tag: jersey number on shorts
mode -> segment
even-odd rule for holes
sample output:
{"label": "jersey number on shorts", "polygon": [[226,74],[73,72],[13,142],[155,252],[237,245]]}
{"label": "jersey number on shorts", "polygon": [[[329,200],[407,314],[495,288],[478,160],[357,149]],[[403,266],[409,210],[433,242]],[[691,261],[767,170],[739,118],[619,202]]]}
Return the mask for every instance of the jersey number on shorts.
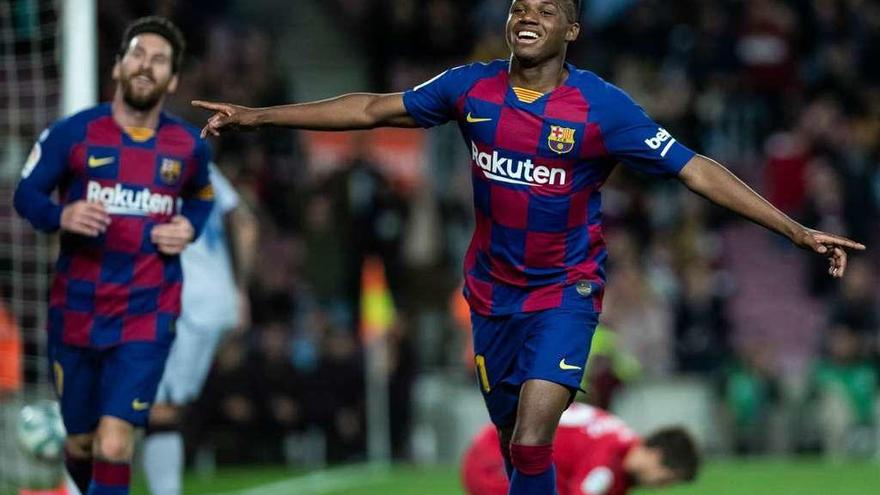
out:
{"label": "jersey number on shorts", "polygon": [[478,375],[479,380],[482,388],[485,393],[490,393],[490,386],[487,372],[486,368],[486,364],[485,357],[481,355],[475,355],[475,363]]}

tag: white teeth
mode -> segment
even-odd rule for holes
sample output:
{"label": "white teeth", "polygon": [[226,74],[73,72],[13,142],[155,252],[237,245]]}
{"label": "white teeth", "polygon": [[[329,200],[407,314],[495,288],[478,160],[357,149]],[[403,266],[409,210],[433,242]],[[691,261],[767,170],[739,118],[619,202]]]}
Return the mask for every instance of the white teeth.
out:
{"label": "white teeth", "polygon": [[540,37],[537,33],[529,31],[521,31],[517,35],[521,38],[526,38],[537,39]]}

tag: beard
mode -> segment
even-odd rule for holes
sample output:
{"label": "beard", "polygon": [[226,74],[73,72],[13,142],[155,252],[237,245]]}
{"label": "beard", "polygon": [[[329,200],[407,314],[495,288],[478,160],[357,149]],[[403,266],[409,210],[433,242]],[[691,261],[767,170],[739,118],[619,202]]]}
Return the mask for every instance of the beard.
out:
{"label": "beard", "polygon": [[[166,92],[169,81],[164,84],[159,84],[150,74],[140,73],[136,73],[120,79],[120,83],[123,91],[123,98],[126,104],[138,111],[147,111],[153,109],[160,101]],[[148,91],[134,88],[133,79],[141,75],[145,75],[153,81],[153,88]]]}

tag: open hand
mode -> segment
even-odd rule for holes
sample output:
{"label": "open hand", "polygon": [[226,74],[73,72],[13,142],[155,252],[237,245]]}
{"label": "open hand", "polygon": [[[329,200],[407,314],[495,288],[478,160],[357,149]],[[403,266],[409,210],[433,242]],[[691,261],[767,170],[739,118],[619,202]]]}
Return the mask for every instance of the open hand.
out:
{"label": "open hand", "polygon": [[102,204],[79,200],[65,206],[62,211],[60,222],[61,229],[65,231],[90,237],[96,237],[100,234],[105,232],[111,221],[110,215]]}
{"label": "open hand", "polygon": [[201,132],[201,137],[204,138],[209,134],[216,136],[220,135],[221,130],[246,130],[251,129],[257,126],[256,116],[258,110],[251,108],[234,104],[211,102],[198,100],[194,100],[190,103],[196,107],[201,108],[215,112],[207,121]]}
{"label": "open hand", "polygon": [[840,278],[844,275],[847,264],[847,253],[845,249],[851,249],[861,251],[866,249],[865,245],[841,236],[830,234],[809,228],[805,228],[793,238],[793,242],[798,246],[804,249],[810,250],[818,254],[825,256],[829,259],[829,274],[836,278]]}
{"label": "open hand", "polygon": [[172,218],[171,222],[154,226],[151,232],[151,240],[162,254],[171,255],[179,255],[184,249],[194,238],[195,231],[192,225],[188,219],[181,215],[177,215]]}

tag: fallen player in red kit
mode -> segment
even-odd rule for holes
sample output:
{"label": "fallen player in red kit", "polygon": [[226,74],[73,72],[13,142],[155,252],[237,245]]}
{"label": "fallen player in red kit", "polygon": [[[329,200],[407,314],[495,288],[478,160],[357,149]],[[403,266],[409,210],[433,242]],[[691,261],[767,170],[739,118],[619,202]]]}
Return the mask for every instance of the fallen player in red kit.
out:
{"label": "fallen player in red kit", "polygon": [[[699,457],[693,441],[688,433],[680,428],[669,428],[658,431],[643,439],[639,437],[620,419],[603,410],[575,402],[563,413],[553,445],[553,458],[557,468],[557,489],[559,495],[624,495],[633,487],[662,487],[695,479],[699,465]],[[507,495],[509,484],[495,426],[487,425],[476,437],[463,458],[462,477],[465,490],[470,495]]]}

